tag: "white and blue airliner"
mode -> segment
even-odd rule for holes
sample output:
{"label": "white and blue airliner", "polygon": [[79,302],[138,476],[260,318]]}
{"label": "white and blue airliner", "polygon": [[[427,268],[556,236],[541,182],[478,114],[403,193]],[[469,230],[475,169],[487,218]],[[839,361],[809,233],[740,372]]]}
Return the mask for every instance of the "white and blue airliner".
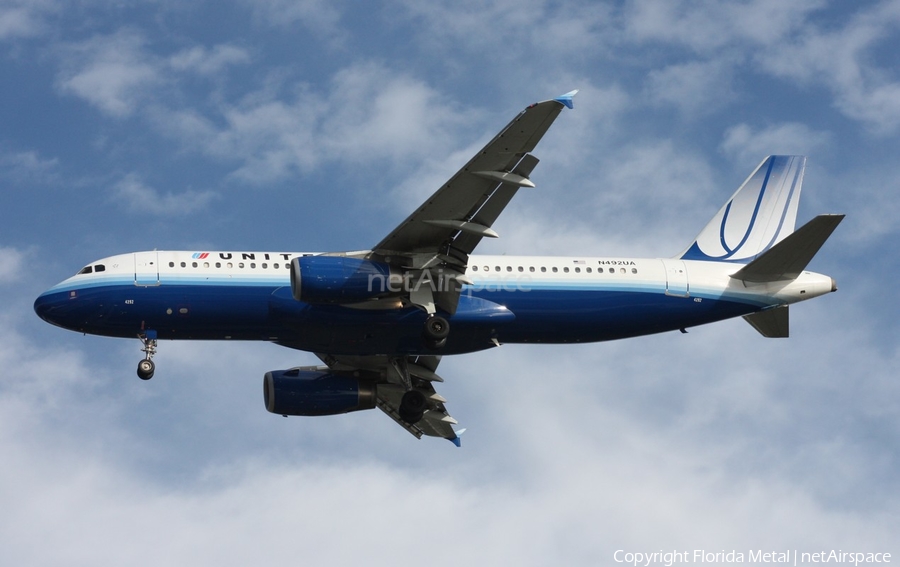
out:
{"label": "white and blue airliner", "polygon": [[802,156],[767,156],[683,253],[673,258],[477,256],[472,253],[482,238],[499,236],[491,227],[519,189],[535,186],[528,178],[538,162],[531,152],[565,106],[572,108],[572,93],[527,107],[422,205],[372,249],[329,253],[206,251],[146,251],[98,259],[39,296],[33,308],[46,322],[81,333],[140,339],[144,356],[137,369],[142,380],[153,377],[158,340],[259,340],[317,354],[323,365],[268,371],[263,378],[266,410],[279,415],[330,415],[378,407],[412,434],[442,437],[458,443],[460,432],[433,384],[443,381],[435,372],[441,357],[519,343],[587,343],[672,331],[741,316],[766,337],[788,337],[788,305],[836,291],[834,279],[805,269],[844,215],[820,215],[794,230],[806,159]]}

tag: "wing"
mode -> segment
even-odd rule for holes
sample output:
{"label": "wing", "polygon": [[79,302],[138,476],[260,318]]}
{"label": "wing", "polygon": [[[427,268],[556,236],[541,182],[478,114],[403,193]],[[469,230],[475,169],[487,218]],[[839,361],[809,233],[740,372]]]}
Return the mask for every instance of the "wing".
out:
{"label": "wing", "polygon": [[[573,108],[572,98],[577,90],[557,98],[531,105],[520,113],[459,171],[385,238],[372,249],[370,258],[388,263],[407,272],[439,268],[450,278],[460,278],[465,271],[469,256],[483,237],[498,237],[491,227],[520,187],[535,187],[528,178],[539,160],[530,154],[564,107]],[[458,290],[457,286],[440,286],[457,290],[444,297],[412,297],[411,302],[423,307],[431,301],[451,313],[455,312]]]}
{"label": "wing", "polygon": [[[432,382],[443,382],[442,378],[434,372],[440,360],[440,356],[418,356],[398,357],[376,356],[339,356],[316,354],[336,374],[353,374],[361,371],[380,374],[381,379],[376,386],[377,407],[405,429],[418,438],[424,435],[445,438],[460,446],[460,436],[465,430],[455,431],[452,426],[458,423],[447,411],[445,406],[446,400],[435,391]],[[421,418],[413,424],[401,418],[400,406],[403,395],[411,389],[420,392],[425,396],[426,408]]]}

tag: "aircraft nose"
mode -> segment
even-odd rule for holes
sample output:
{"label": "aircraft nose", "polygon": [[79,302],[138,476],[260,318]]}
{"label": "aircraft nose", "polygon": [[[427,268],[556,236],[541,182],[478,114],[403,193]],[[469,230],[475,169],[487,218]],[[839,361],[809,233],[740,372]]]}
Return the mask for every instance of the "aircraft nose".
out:
{"label": "aircraft nose", "polygon": [[37,298],[34,303],[34,310],[37,315],[46,322],[53,323],[52,314],[58,302],[53,296],[56,294],[44,293]]}
{"label": "aircraft nose", "polygon": [[34,303],[34,311],[43,320],[54,325],[69,328],[73,322],[68,320],[77,315],[76,311],[80,307],[81,302],[73,301],[76,297],[73,292],[58,292],[48,291],[39,296]]}

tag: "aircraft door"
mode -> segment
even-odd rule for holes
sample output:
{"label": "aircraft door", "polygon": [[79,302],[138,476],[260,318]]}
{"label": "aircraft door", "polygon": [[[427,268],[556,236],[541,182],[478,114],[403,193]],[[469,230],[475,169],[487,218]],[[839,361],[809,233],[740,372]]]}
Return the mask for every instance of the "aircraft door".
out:
{"label": "aircraft door", "polygon": [[134,282],[136,286],[155,286],[160,285],[158,266],[158,254],[155,250],[151,252],[140,252],[134,254],[135,268],[135,277]]}
{"label": "aircraft door", "polygon": [[666,272],[666,294],[679,297],[689,297],[689,286],[685,263],[681,260],[677,259],[662,259]]}

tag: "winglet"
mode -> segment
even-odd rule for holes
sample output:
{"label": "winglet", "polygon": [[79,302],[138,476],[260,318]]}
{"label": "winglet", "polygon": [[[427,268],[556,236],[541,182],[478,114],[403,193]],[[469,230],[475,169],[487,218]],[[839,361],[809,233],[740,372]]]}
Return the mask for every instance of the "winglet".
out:
{"label": "winglet", "polygon": [[574,108],[573,97],[578,93],[578,89],[572,91],[554,99],[555,101],[559,102],[567,107],[567,108],[572,109]]}
{"label": "winglet", "polygon": [[456,447],[461,447],[461,436],[465,433],[466,429],[462,429],[460,430],[455,432],[456,436],[453,438],[447,439],[450,440]]}

